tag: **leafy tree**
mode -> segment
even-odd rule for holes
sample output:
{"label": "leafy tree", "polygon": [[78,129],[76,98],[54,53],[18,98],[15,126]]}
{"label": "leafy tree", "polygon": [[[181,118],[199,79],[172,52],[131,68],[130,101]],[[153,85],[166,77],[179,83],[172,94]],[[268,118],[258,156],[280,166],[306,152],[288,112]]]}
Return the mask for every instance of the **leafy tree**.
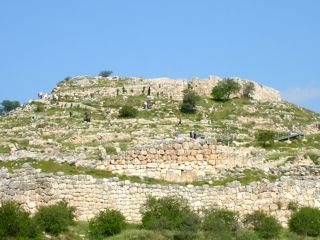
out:
{"label": "leafy tree", "polygon": [[199,98],[199,97],[195,92],[190,89],[188,89],[184,91],[184,94],[182,103],[180,107],[180,111],[184,113],[195,113],[196,111],[196,103]]}
{"label": "leafy tree", "polygon": [[248,98],[252,97],[253,92],[255,91],[255,87],[254,83],[250,82],[246,82],[243,87],[243,97]]}
{"label": "leafy tree", "polygon": [[220,101],[227,100],[229,99],[231,94],[234,94],[239,92],[241,88],[239,83],[234,80],[230,78],[227,78],[222,81],[220,81],[214,88],[213,86],[212,92],[211,94],[214,100]]}
{"label": "leafy tree", "polygon": [[110,70],[104,70],[100,72],[99,75],[99,76],[103,77],[107,77],[111,76],[113,72]]}
{"label": "leafy tree", "polygon": [[128,105],[124,105],[120,110],[119,113],[119,117],[126,118],[132,118],[136,117],[138,113],[137,109],[136,109],[133,107]]}
{"label": "leafy tree", "polygon": [[2,101],[1,105],[3,106],[3,111],[5,112],[9,112],[15,109],[20,106],[20,105],[19,101],[15,101],[6,100]]}

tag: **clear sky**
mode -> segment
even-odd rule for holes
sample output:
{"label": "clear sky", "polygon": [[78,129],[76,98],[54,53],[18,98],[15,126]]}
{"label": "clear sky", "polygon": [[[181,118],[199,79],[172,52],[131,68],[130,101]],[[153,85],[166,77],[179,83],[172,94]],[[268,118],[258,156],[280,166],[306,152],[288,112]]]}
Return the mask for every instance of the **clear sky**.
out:
{"label": "clear sky", "polygon": [[280,90],[284,98],[300,105],[320,112],[320,0],[130,0],[0,0],[0,102],[4,99],[18,100],[23,102],[35,97],[38,91],[50,92],[56,83],[68,76],[87,75],[96,75],[102,70],[109,69],[114,71],[115,75],[127,76],[187,78],[215,75],[226,77],[234,76],[256,81]]}

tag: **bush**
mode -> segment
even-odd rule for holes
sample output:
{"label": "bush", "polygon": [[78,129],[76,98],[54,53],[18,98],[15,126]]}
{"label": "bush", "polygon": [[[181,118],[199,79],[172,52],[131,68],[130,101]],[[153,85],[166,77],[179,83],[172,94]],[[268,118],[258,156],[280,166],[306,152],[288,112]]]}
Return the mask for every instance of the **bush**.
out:
{"label": "bush", "polygon": [[221,81],[214,87],[213,87],[211,95],[212,95],[213,99],[218,101],[227,100],[229,99],[231,94],[234,94],[239,92],[241,87],[240,87],[239,83],[234,80],[230,78],[228,78]]}
{"label": "bush", "polygon": [[293,213],[291,218],[289,221],[289,226],[290,230],[299,234],[302,235],[314,236],[315,237],[320,236],[320,210],[316,208],[306,207],[305,207]]}
{"label": "bush", "polygon": [[264,147],[269,146],[267,145],[272,145],[273,142],[276,134],[274,132],[266,130],[260,130],[255,134],[255,138],[259,145],[263,146]]}
{"label": "bush", "polygon": [[290,201],[288,204],[287,208],[289,209],[287,210],[296,211],[297,211],[299,207],[297,203],[295,202]]}
{"label": "bush", "polygon": [[244,222],[249,228],[253,228],[253,230],[257,232],[260,237],[266,239],[270,239],[278,237],[282,229],[281,225],[280,224],[274,217],[266,215],[266,214],[260,211],[256,211],[251,214],[246,215]]}
{"label": "bush", "polygon": [[216,236],[220,236],[222,235],[226,237],[224,238],[231,237],[239,227],[237,217],[238,219],[238,214],[235,212],[230,211],[222,209],[210,209],[212,210],[205,211],[202,224],[202,230],[206,232],[210,235]]}
{"label": "bush", "polygon": [[74,214],[75,208],[73,207],[69,207],[67,203],[64,201],[62,201],[58,203],[53,205],[40,207],[38,211],[35,215],[34,218],[36,222],[42,231],[44,231],[55,236],[66,230],[67,230],[68,226],[72,225],[74,222]]}
{"label": "bush", "polygon": [[113,72],[109,70],[103,70],[105,71],[101,71],[99,74],[99,76],[103,77],[107,77],[111,76]]}
{"label": "bush", "polygon": [[136,109],[133,107],[128,105],[124,105],[120,110],[119,113],[119,117],[126,118],[132,118],[136,117],[138,113],[137,109]]}
{"label": "bush", "polygon": [[10,237],[15,238],[34,238],[39,235],[39,232],[31,218],[29,213],[27,212],[20,206],[16,202],[8,201],[7,202],[3,202],[0,208],[0,239],[6,239]]}
{"label": "bush", "polygon": [[104,211],[102,211],[89,222],[89,238],[92,239],[101,239],[120,233],[124,228],[126,224],[125,219],[121,212],[120,212],[116,210],[111,210],[107,209]]}
{"label": "bush", "polygon": [[175,235],[175,239],[193,239],[197,232],[200,225],[200,219],[198,215],[192,211],[185,200],[181,198],[173,197],[165,197],[158,199],[153,197],[149,197],[142,210],[142,224],[144,228],[152,230],[168,230],[177,231]]}
{"label": "bush", "polygon": [[190,89],[188,89],[184,91],[184,94],[182,103],[180,107],[180,111],[184,113],[195,113],[196,111],[196,102],[198,101],[199,97],[195,92]]}
{"label": "bush", "polygon": [[9,112],[19,107],[20,107],[20,103],[17,101],[4,100],[4,102],[3,100],[1,104],[3,107],[3,111],[5,112]]}

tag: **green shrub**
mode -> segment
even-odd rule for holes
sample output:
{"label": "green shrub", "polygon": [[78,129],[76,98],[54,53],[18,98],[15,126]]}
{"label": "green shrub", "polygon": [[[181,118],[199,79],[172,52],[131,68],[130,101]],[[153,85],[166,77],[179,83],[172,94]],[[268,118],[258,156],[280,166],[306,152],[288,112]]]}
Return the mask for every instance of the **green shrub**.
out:
{"label": "green shrub", "polygon": [[198,101],[199,97],[195,92],[189,89],[188,89],[184,91],[184,94],[182,103],[180,107],[180,111],[184,113],[195,113],[196,111],[196,102]]}
{"label": "green shrub", "polygon": [[221,81],[214,87],[213,87],[211,95],[212,95],[213,99],[218,101],[227,100],[229,99],[231,94],[237,93],[239,92],[241,87],[240,87],[239,83],[234,80],[230,78],[227,78],[222,81]]}
{"label": "green shrub", "polygon": [[17,238],[23,238],[27,239],[30,238],[34,238],[39,235],[38,229],[30,217],[30,214],[27,212],[20,206],[16,202],[10,201],[6,201],[8,202],[3,202],[0,208],[0,239],[7,239],[11,237],[16,239]]}
{"label": "green shrub", "polygon": [[144,205],[141,212],[142,214],[142,224],[144,228],[152,230],[169,230],[176,231],[175,239],[193,239],[197,232],[200,225],[200,219],[198,215],[192,211],[185,200],[181,198],[173,197],[165,197],[157,199],[153,197],[149,197],[147,201]]}
{"label": "green shrub", "polygon": [[43,112],[44,110],[44,105],[42,104],[37,104],[35,110],[33,111],[38,112]]}
{"label": "green shrub", "polygon": [[106,146],[105,149],[107,154],[112,155],[113,155],[117,153],[116,148],[115,148],[112,146]]}
{"label": "green shrub", "polygon": [[126,224],[125,219],[121,212],[120,212],[116,210],[111,210],[107,209],[104,211],[102,211],[89,222],[89,238],[94,240],[97,239],[102,239],[106,237],[112,236],[121,232],[124,228]]}
{"label": "green shrub", "polygon": [[289,211],[290,210],[293,211],[297,211],[299,207],[297,203],[295,202],[291,202],[293,201],[289,202],[287,207]]}
{"label": "green shrub", "polygon": [[291,219],[289,220],[289,224],[290,230],[299,234],[302,235],[314,236],[315,237],[320,235],[320,210],[316,208],[306,207],[305,207],[293,213]]}
{"label": "green shrub", "polygon": [[255,134],[255,138],[259,145],[263,146],[264,147],[268,146],[273,144],[274,140],[276,134],[274,132],[266,130],[260,130]]}
{"label": "green shrub", "polygon": [[132,118],[136,117],[138,113],[137,109],[136,109],[133,107],[128,105],[124,105],[120,110],[119,113],[119,117],[126,118]]}
{"label": "green shrub", "polygon": [[225,238],[233,236],[235,232],[239,227],[238,222],[238,213],[223,209],[211,209],[206,211],[205,211],[202,223],[202,230],[206,232],[207,232],[207,234],[215,236],[215,237],[220,236],[225,236]]}
{"label": "green shrub", "polygon": [[67,230],[68,226],[72,225],[74,222],[74,214],[75,208],[73,207],[69,207],[67,203],[65,201],[61,201],[56,204],[48,206],[41,206],[35,215],[34,218],[36,222],[41,229],[41,230],[53,235],[57,235],[66,230]]}
{"label": "green shrub", "polygon": [[262,238],[266,239],[270,239],[278,237],[282,229],[282,228],[280,224],[274,217],[266,215],[266,214],[260,211],[256,211],[251,214],[246,215],[244,222],[244,223],[258,233],[258,235]]}

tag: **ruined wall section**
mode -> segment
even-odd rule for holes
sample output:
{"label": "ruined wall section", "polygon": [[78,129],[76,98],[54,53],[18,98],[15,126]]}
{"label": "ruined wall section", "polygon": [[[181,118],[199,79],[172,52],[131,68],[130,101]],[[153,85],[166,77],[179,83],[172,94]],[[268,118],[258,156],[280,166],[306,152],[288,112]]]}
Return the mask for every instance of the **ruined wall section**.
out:
{"label": "ruined wall section", "polygon": [[238,182],[234,182],[224,187],[222,186],[211,187],[207,186],[197,186],[189,185],[185,186],[175,185],[152,185],[133,183],[129,181],[120,181],[116,178],[108,179],[96,179],[86,175],[66,176],[60,173],[56,175],[43,173],[36,169],[30,168],[27,164],[21,169],[9,174],[6,169],[0,169],[0,201],[9,200],[15,200],[21,203],[28,210],[34,213],[39,206],[53,204],[64,199],[72,206],[76,206],[76,215],[79,220],[87,220],[91,218],[100,211],[109,208],[116,209],[122,212],[129,222],[138,222],[141,220],[140,209],[145,202],[148,196],[162,197],[167,196],[181,196],[187,199],[192,208],[196,210],[213,207],[213,206],[227,209],[239,212],[242,216],[255,210],[262,210],[277,217],[285,225],[290,217],[290,212],[287,208],[289,202],[293,201],[302,206],[320,207],[320,177],[283,177],[278,181],[273,183],[267,181],[252,183],[246,186],[241,186]]}
{"label": "ruined wall section", "polygon": [[225,169],[230,169],[237,166],[242,167],[251,167],[262,163],[264,159],[264,150],[251,148],[235,147],[230,147],[217,145],[215,141],[209,139],[205,140],[199,139],[195,140],[191,139],[179,139],[174,141],[161,141],[135,148],[114,156],[108,157],[106,161],[97,162],[97,168],[109,170],[115,173],[132,176],[148,177],[162,179],[177,182],[191,182],[205,176],[214,175]]}

